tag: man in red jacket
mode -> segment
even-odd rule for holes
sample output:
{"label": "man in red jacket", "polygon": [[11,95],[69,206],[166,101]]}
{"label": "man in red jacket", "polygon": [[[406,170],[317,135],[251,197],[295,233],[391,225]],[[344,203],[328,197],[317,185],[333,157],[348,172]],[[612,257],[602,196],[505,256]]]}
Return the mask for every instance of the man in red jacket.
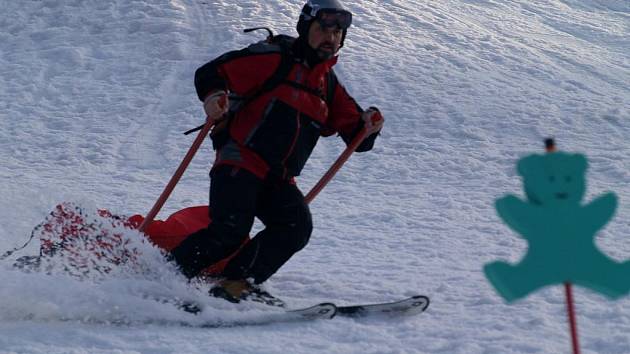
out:
{"label": "man in red jacket", "polygon": [[195,86],[209,121],[216,124],[211,137],[218,156],[211,171],[210,199],[211,225],[191,235],[172,251],[172,256],[184,274],[192,279],[204,269],[237,251],[248,236],[256,217],[266,227],[249,241],[226,266],[216,287],[211,290],[212,294],[234,302],[250,297],[267,296],[257,285],[265,281],[307,243],[312,231],[311,213],[294,181],[307,161],[319,137],[338,133],[347,144],[365,127],[370,135],[358,148],[359,152],[371,149],[384,121],[376,107],[364,111],[338,82],[332,70],[352,19],[352,14],[337,0],[309,0],[302,10],[297,27],[299,37],[278,36],[278,40],[258,43],[238,51],[229,52],[199,68],[195,76]]}

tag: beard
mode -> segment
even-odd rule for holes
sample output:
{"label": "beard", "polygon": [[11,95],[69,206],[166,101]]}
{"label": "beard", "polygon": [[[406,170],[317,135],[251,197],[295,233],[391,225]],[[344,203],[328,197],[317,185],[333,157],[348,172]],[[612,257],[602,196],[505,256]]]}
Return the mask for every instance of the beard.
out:
{"label": "beard", "polygon": [[336,54],[337,50],[336,46],[333,43],[329,42],[325,42],[321,44],[320,44],[316,50],[317,54],[318,55],[320,59],[325,60],[332,58]]}

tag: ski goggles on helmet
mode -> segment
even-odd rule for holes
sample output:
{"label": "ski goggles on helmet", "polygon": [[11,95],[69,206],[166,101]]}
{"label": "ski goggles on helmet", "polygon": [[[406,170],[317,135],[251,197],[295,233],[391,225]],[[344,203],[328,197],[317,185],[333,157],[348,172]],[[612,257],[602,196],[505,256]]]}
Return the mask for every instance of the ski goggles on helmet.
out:
{"label": "ski goggles on helmet", "polygon": [[347,29],[351,26],[352,22],[352,14],[349,12],[344,10],[330,9],[321,9],[315,13],[315,20],[319,23],[322,28],[330,28],[337,27],[343,30]]}

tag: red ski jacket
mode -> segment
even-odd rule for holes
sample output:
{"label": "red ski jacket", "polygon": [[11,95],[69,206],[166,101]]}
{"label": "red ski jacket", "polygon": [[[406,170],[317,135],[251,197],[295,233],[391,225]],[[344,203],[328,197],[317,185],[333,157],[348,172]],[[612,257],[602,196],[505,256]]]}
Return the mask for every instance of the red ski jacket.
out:
{"label": "red ski jacket", "polygon": [[[229,90],[231,107],[239,104],[232,97],[247,97],[256,91],[258,95],[236,111],[229,120],[228,136],[217,148],[216,165],[227,164],[247,169],[261,178],[265,178],[270,174],[277,178],[288,179],[299,175],[316,144],[320,136],[329,136],[338,132],[347,144],[364,126],[361,117],[362,109],[337,80],[332,69],[337,57],[309,66],[307,43],[283,35],[290,40],[287,45],[259,42],[239,51],[229,52],[199,68],[195,74],[195,84],[199,98],[203,100],[208,94],[218,89]],[[286,77],[269,91],[260,94],[260,89],[276,71],[288,53],[290,68]],[[372,148],[377,134],[372,134],[356,151],[367,151]]]}

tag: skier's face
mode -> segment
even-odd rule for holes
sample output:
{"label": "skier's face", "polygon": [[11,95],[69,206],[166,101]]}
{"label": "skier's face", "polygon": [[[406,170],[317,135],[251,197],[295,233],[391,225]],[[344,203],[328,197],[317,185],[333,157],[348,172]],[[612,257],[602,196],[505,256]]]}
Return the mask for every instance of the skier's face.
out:
{"label": "skier's face", "polygon": [[322,27],[318,21],[313,21],[313,22],[309,30],[309,34],[308,41],[310,46],[317,51],[318,55],[321,59],[328,59],[334,56],[339,49],[343,35],[343,30],[337,26],[329,27]]}

